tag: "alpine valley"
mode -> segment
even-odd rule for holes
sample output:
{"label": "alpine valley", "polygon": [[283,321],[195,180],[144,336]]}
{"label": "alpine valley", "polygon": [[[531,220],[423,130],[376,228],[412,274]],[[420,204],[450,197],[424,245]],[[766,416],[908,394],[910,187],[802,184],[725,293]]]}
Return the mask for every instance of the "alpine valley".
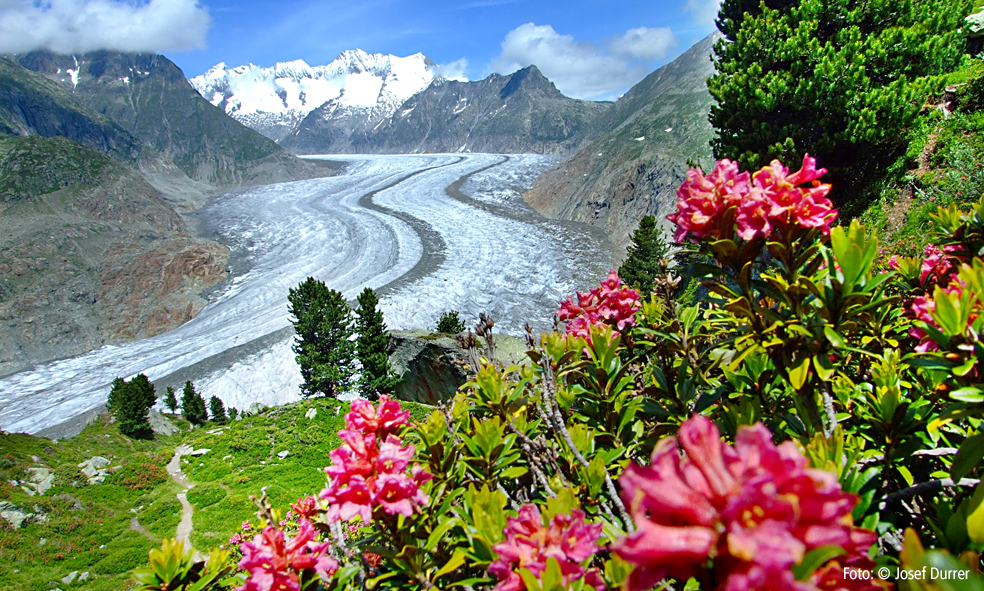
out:
{"label": "alpine valley", "polygon": [[[299,60],[266,67],[217,65],[190,81],[164,56],[100,51],[73,56],[39,52],[0,58],[0,228],[0,373],[9,392],[2,426],[31,427],[25,412],[32,408],[38,428],[50,427],[97,406],[113,376],[146,372],[155,380],[194,376],[240,402],[284,403],[261,392],[296,388],[285,306],[288,285],[314,274],[353,298],[360,285],[377,288],[392,328],[415,329],[430,327],[443,307],[465,313],[496,312],[504,332],[522,333],[519,310],[505,290],[531,276],[535,316],[548,318],[559,297],[590,285],[621,259],[628,235],[642,214],[666,211],[674,199],[669,189],[684,177],[680,158],[708,156],[710,97],[703,83],[709,71],[713,35],[645,79],[612,104],[565,97],[535,66],[468,82],[421,54],[402,57],[346,50],[328,65],[312,66]],[[76,400],[71,411],[37,413],[40,397]],[[375,160],[354,154],[460,154],[436,158]],[[237,362],[248,357],[250,372],[275,371],[246,388]],[[71,376],[94,363],[106,369],[83,386]],[[595,244],[591,256],[548,244]],[[182,337],[168,340],[164,334],[184,325]],[[116,351],[104,346],[137,341]]]}

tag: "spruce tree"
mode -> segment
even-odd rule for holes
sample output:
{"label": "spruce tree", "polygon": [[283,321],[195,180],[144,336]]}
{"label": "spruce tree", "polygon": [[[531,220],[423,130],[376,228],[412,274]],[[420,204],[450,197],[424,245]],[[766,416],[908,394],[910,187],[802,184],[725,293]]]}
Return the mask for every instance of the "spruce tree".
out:
{"label": "spruce tree", "polygon": [[229,407],[228,410],[228,417],[230,421],[234,421],[237,419],[239,412],[235,407]]}
{"label": "spruce tree", "polygon": [[651,293],[653,289],[653,283],[660,269],[660,260],[669,257],[670,248],[663,229],[659,227],[654,216],[648,215],[642,218],[638,227],[632,236],[632,242],[628,249],[626,259],[618,270],[618,274],[623,281],[644,295]]}
{"label": "spruce tree", "polygon": [[187,420],[194,425],[200,425],[206,422],[207,418],[207,413],[205,403],[203,398],[195,389],[191,381],[186,381],[183,391],[182,402],[182,412]]}
{"label": "spruce tree", "polygon": [[227,422],[227,417],[224,405],[221,399],[216,396],[211,396],[209,402],[209,408],[212,421],[223,423]]}
{"label": "spruce tree", "polygon": [[118,377],[113,380],[106,404],[107,411],[115,416],[117,410],[121,405],[125,394],[124,392],[127,383],[122,377]]}
{"label": "spruce tree", "polygon": [[114,381],[110,396],[112,400],[111,407],[114,416],[122,434],[132,437],[148,434],[151,430],[148,413],[156,402],[156,393],[153,385],[145,374],[140,374],[128,382],[119,377]]}
{"label": "spruce tree", "polygon": [[164,402],[165,406],[169,409],[172,414],[176,413],[178,408],[178,402],[175,395],[175,391],[173,387],[167,385],[166,392]]}
{"label": "spruce tree", "polygon": [[391,338],[387,330],[382,312],[378,308],[378,298],[373,290],[367,287],[357,298],[359,306],[356,311],[357,347],[357,357],[362,367],[359,386],[361,396],[369,400],[378,400],[379,394],[390,392],[397,382],[391,371],[388,354]]}
{"label": "spruce tree", "polygon": [[714,48],[717,73],[707,83],[716,102],[709,118],[718,135],[713,144],[716,157],[737,160],[747,169],[756,169],[777,158],[795,170],[806,152],[831,171],[824,181],[833,182],[841,201],[862,195],[905,146],[906,133],[930,91],[940,85],[937,77],[956,67],[967,44],[959,28],[973,7],[973,0],[765,0],[764,6],[755,0],[723,0],[717,25],[726,36]]}
{"label": "spruce tree", "polygon": [[301,386],[302,394],[307,397],[319,395],[335,397],[349,388],[354,375],[355,345],[351,340],[354,334],[352,312],[341,293],[327,288],[323,282],[310,278],[289,292],[289,309],[297,337],[292,347],[304,380]]}

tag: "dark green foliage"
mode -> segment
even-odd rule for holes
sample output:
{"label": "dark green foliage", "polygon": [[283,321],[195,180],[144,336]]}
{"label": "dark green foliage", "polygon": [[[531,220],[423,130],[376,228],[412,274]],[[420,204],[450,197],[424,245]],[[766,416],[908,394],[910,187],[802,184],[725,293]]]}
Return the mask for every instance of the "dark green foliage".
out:
{"label": "dark green foliage", "polygon": [[388,352],[391,340],[382,313],[378,308],[378,299],[374,291],[368,287],[357,297],[359,306],[356,311],[357,347],[357,357],[362,367],[360,383],[360,394],[368,400],[377,400],[380,393],[389,393],[397,381],[391,374]]}
{"label": "dark green foliage", "polygon": [[182,412],[187,420],[194,425],[200,425],[206,422],[207,416],[205,402],[202,396],[197,393],[191,381],[186,381],[183,391],[182,402]]}
{"label": "dark green foliage", "polygon": [[115,379],[109,396],[107,400],[107,406],[119,425],[121,433],[130,437],[146,434],[150,432],[150,427],[148,415],[150,409],[156,402],[156,396],[154,387],[145,374],[140,374],[128,382],[120,378]]}
{"label": "dark green foliage", "polygon": [[164,401],[165,406],[172,412],[170,413],[176,413],[178,408],[178,402],[175,395],[175,391],[173,387],[169,386],[166,389],[166,393]]}
{"label": "dark green foliage", "polygon": [[652,292],[654,279],[660,271],[660,261],[669,257],[669,246],[663,229],[658,227],[655,216],[647,215],[640,220],[639,226],[632,236],[632,243],[628,248],[627,257],[617,272],[622,280],[644,295]]}
{"label": "dark green foliage", "polygon": [[455,334],[461,333],[466,330],[465,323],[461,320],[457,311],[448,311],[443,313],[438,321],[436,329],[438,333]]}
{"label": "dark green foliage", "polygon": [[320,395],[334,397],[348,389],[354,376],[355,344],[350,338],[354,335],[352,312],[341,293],[327,288],[323,282],[310,278],[289,292],[289,309],[297,336],[293,349],[303,377],[302,394],[307,397]]}
{"label": "dark green foliage", "polygon": [[239,415],[239,411],[234,407],[230,407],[227,409],[228,415],[228,417],[230,421],[235,421]]}
{"label": "dark green foliage", "polygon": [[209,401],[209,408],[212,421],[223,423],[227,421],[226,411],[222,400],[215,396],[212,396]]}
{"label": "dark green foliage", "polygon": [[713,145],[716,157],[737,160],[747,169],[759,168],[775,158],[795,168],[807,151],[832,172],[826,179],[836,186],[835,199],[857,198],[904,148],[905,134],[931,91],[940,87],[940,76],[955,67],[967,46],[959,25],[972,8],[972,0],[808,0],[766,2],[777,9],[755,9],[742,19],[740,12],[750,9],[750,0],[724,0],[719,27],[733,41],[721,40],[715,47],[717,74],[708,80],[708,88],[717,101],[709,119],[719,134]]}

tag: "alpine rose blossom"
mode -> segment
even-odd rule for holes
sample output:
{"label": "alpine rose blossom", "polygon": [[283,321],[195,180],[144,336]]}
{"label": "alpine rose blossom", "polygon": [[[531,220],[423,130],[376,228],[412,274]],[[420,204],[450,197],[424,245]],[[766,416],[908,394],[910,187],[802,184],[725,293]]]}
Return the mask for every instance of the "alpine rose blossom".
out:
{"label": "alpine rose blossom", "polygon": [[329,454],[333,464],[323,469],[331,480],[319,496],[328,501],[327,522],[348,521],[358,515],[365,525],[371,522],[373,512],[377,507],[390,514],[412,515],[415,509],[427,505],[429,498],[419,487],[434,477],[420,466],[410,464],[417,450],[414,445],[405,445],[397,434],[402,426],[406,425],[409,411],[401,411],[399,403],[382,394],[377,407],[364,400],[352,401],[350,412],[345,415],[346,427],[338,432],[343,444]]}
{"label": "alpine rose blossom", "polygon": [[[638,530],[612,545],[612,550],[635,567],[626,583],[629,591],[646,591],[668,576],[683,581],[711,570],[717,591],[768,591],[779,589],[794,591],[877,590],[872,581],[842,581],[835,576],[845,567],[870,569],[874,564],[866,552],[877,539],[876,533],[850,526],[850,515],[858,497],[842,491],[834,473],[807,468],[807,461],[792,441],[776,446],[769,431],[761,424],[739,429],[734,447],[723,442],[715,424],[699,414],[682,424],[676,437],[663,438],[655,447],[650,466],[629,465],[621,477],[622,496]],[[820,568],[808,581],[797,581],[791,570],[809,551],[827,545],[841,546],[847,554],[837,559],[836,568]]]}
{"label": "alpine rose blossom", "polygon": [[635,315],[641,307],[640,303],[641,297],[637,291],[623,284],[616,271],[611,269],[609,276],[596,288],[587,293],[577,293],[577,304],[572,297],[562,302],[557,315],[558,320],[565,322],[566,334],[584,338],[590,338],[591,327],[606,325],[620,331],[635,324]]}
{"label": "alpine rose blossom", "polygon": [[554,515],[548,526],[544,526],[540,512],[535,505],[525,505],[520,509],[516,518],[508,518],[505,530],[506,540],[492,547],[499,557],[489,566],[488,573],[500,579],[493,591],[524,591],[526,587],[518,571],[523,567],[539,578],[546,568],[548,558],[556,559],[561,569],[565,585],[581,578],[598,591],[604,591],[605,587],[598,568],[587,569],[582,565],[598,551],[597,541],[602,531],[602,524],[589,524],[584,521],[585,513],[576,509],[569,514]]}
{"label": "alpine rose blossom", "polygon": [[326,583],[338,569],[338,562],[327,554],[330,542],[319,543],[315,541],[316,530],[307,519],[301,519],[298,533],[294,538],[287,540],[283,531],[269,525],[250,542],[243,543],[241,547],[243,557],[239,564],[242,570],[248,571],[249,577],[245,583],[238,591],[300,591],[300,576],[303,571],[312,570]]}
{"label": "alpine rose blossom", "polygon": [[677,211],[666,218],[676,225],[675,242],[690,240],[712,240],[731,239],[735,234],[743,240],[751,241],[757,238],[768,239],[776,232],[788,233],[793,230],[819,228],[825,235],[829,235],[832,223],[839,214],[827,197],[832,185],[820,183],[818,179],[826,173],[826,169],[817,169],[815,160],[807,154],[800,170],[792,173],[777,160],[753,174],[741,172],[737,164],[729,160],[722,160],[716,163],[714,170],[706,176],[698,169],[688,171],[686,180],[678,190]]}

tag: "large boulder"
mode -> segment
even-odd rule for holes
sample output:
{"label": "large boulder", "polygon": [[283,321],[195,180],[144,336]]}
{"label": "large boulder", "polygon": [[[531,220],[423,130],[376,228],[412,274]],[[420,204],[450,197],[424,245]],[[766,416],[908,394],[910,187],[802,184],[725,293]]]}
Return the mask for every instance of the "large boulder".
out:
{"label": "large boulder", "polygon": [[[453,398],[458,388],[466,382],[471,374],[468,352],[459,345],[455,335],[419,331],[391,332],[392,341],[389,353],[390,363],[395,373],[401,380],[394,392],[395,397],[401,400],[434,405]],[[497,356],[506,365],[529,363],[524,341],[515,337],[497,334],[495,337]]]}
{"label": "large boulder", "polygon": [[168,436],[172,435],[179,431],[179,430],[171,421],[158,411],[155,409],[151,409],[149,413],[149,422],[153,432],[161,435]]}

